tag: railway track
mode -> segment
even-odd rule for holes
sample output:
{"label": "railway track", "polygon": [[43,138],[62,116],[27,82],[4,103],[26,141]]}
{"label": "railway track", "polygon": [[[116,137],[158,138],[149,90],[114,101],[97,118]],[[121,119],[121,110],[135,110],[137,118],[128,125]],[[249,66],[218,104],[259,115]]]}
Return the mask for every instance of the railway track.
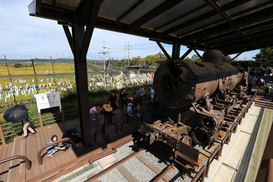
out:
{"label": "railway track", "polygon": [[203,148],[199,147],[200,155],[199,153],[198,165],[195,165],[193,169],[187,170],[178,163],[174,159],[171,151],[163,147],[159,143],[155,143],[147,148],[141,148],[140,145],[134,144],[132,141],[123,146],[101,154],[97,157],[92,159],[89,163],[95,166],[92,170],[89,171],[76,181],[116,181],[123,182],[130,181],[128,182],[147,181],[203,181],[208,175],[210,170],[215,170],[209,168],[213,160],[217,160],[222,154],[222,146],[229,143],[232,133],[237,132],[237,127],[241,124],[249,109],[254,101],[254,97],[246,104],[237,104],[225,118],[226,123],[220,133],[220,135],[211,146]]}

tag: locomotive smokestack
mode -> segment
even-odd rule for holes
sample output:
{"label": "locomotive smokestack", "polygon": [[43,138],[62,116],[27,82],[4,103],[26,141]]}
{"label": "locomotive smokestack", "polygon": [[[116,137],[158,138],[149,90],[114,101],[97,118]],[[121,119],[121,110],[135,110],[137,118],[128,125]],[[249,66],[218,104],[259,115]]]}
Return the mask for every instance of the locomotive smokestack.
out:
{"label": "locomotive smokestack", "polygon": [[209,62],[220,65],[223,61],[223,53],[219,50],[209,50],[205,52],[202,57],[202,62]]}

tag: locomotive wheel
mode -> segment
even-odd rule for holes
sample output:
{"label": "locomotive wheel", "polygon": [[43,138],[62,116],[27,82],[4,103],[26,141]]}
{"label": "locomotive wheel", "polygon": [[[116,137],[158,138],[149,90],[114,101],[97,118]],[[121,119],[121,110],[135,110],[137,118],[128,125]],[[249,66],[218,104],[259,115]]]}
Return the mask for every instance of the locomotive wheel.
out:
{"label": "locomotive wheel", "polygon": [[202,146],[206,146],[210,144],[211,142],[211,137],[208,131],[203,127],[199,128],[200,127],[195,127],[197,128],[194,128],[191,134],[191,137],[193,141],[197,144]]}

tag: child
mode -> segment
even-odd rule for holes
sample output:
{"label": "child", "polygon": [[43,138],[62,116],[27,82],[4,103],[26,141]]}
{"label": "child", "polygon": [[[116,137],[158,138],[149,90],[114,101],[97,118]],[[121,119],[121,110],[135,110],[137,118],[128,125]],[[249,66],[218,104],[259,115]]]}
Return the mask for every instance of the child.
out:
{"label": "child", "polygon": [[[49,157],[53,157],[53,154],[57,152],[59,150],[65,150],[65,147],[58,147],[58,144],[54,144],[54,145],[47,147],[47,153]],[[58,140],[58,139],[57,135],[53,135],[51,138],[51,140],[48,144],[52,143]]]}

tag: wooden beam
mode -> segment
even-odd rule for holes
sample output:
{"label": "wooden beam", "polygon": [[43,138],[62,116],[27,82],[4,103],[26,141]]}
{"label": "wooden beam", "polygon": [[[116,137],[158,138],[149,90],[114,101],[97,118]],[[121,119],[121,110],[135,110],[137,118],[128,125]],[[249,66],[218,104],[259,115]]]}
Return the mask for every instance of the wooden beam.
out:
{"label": "wooden beam", "polygon": [[[218,21],[216,21],[198,28],[192,29],[177,36],[177,37],[181,37],[181,36],[185,37],[194,33],[195,32],[200,32],[200,30],[202,30],[217,26],[218,25],[220,25],[218,24],[224,21],[222,20]],[[247,9],[243,11],[241,11],[235,14],[233,14],[233,17],[236,17],[249,12],[253,12],[259,10],[261,8],[263,8],[271,4],[273,4],[273,2],[268,2],[261,4],[252,8]],[[224,11],[229,10],[224,8],[224,7],[229,5],[231,3],[227,4],[221,7],[221,10],[226,10]],[[239,1],[234,1],[234,3],[237,2]]]}
{"label": "wooden beam", "polygon": [[196,49],[193,49],[196,54],[198,55],[201,60],[202,60],[202,56],[198,53]]}
{"label": "wooden beam", "polygon": [[224,11],[223,12],[220,8],[220,5],[217,3],[211,0],[202,0],[205,2],[215,11],[221,16],[224,18],[222,19],[224,19],[232,25],[232,20],[228,14]]}
{"label": "wooden beam", "polygon": [[200,10],[208,6],[205,4],[202,5],[187,12],[167,22],[163,24],[162,24],[154,29],[155,30],[157,30],[170,24],[176,21],[180,20],[185,17],[194,13],[195,13]]}
{"label": "wooden beam", "polygon": [[180,39],[175,39],[177,40],[173,43],[172,54],[172,59],[174,60],[179,59],[180,52],[180,48],[181,46],[179,40]]}
{"label": "wooden beam", "polygon": [[187,53],[184,53],[182,57],[178,58],[181,60],[184,60],[189,53],[193,50],[193,47],[191,47],[185,52]]}
{"label": "wooden beam", "polygon": [[96,21],[97,17],[100,7],[101,4],[103,0],[95,0],[93,6],[93,7],[90,13],[88,23],[87,25],[85,34],[84,39],[82,46],[80,57],[82,59],[84,57],[86,57],[90,43],[91,38],[92,36]]}
{"label": "wooden beam", "polygon": [[200,22],[207,19],[217,15],[218,14],[214,11],[210,11],[202,15],[195,18],[189,20],[183,23],[173,27],[161,33],[161,36],[165,36],[171,33],[175,32],[192,25]]}
{"label": "wooden beam", "polygon": [[146,0],[139,0],[134,4],[121,15],[117,18],[118,23],[122,18],[124,18],[126,16],[141,4]]}
{"label": "wooden beam", "polygon": [[63,28],[65,33],[70,46],[71,50],[73,54],[74,56],[75,54],[73,46],[73,40],[70,32],[68,26],[63,25]]}
{"label": "wooden beam", "polygon": [[91,146],[93,144],[92,140],[91,123],[90,121],[89,106],[88,81],[87,76],[87,68],[86,57],[82,56],[81,58],[82,46],[84,41],[85,33],[84,29],[84,25],[80,25],[74,24],[72,27],[73,46],[74,54],[75,75],[76,81],[79,112],[80,119],[81,133],[83,139],[83,143],[86,148]]}
{"label": "wooden beam", "polygon": [[169,59],[171,59],[170,55],[169,55],[162,45],[159,41],[156,41],[157,44],[163,52],[165,56]]}
{"label": "wooden beam", "polygon": [[86,25],[91,11],[92,11],[94,3],[97,0],[81,0],[81,1],[76,10],[75,17],[76,17],[75,22],[78,24],[82,24]]}
{"label": "wooden beam", "polygon": [[230,60],[233,60],[237,58],[237,57],[243,53],[244,52],[241,52],[239,53],[234,57]]}
{"label": "wooden beam", "polygon": [[175,6],[183,1],[184,0],[172,0],[170,1],[166,1],[161,4],[143,16],[132,23],[130,25],[128,28],[128,31],[130,31],[135,28],[140,26],[156,17],[167,10]]}
{"label": "wooden beam", "polygon": [[[204,35],[207,35],[203,38],[207,38],[211,36],[212,36],[235,29],[238,27],[248,25],[248,26],[253,24],[253,25],[261,21],[271,18],[273,18],[273,14],[270,12],[273,12],[273,7],[269,7],[267,8],[262,10],[233,20],[233,27],[228,23],[224,23],[208,29],[201,31]],[[200,32],[198,32],[191,35],[184,37],[181,38],[181,43],[183,44],[188,42],[192,42],[194,40],[198,39],[200,36]]]}
{"label": "wooden beam", "polygon": [[43,18],[55,20],[65,22],[73,23],[74,21],[74,14],[68,11],[61,11],[61,10],[59,11],[55,9],[51,9],[47,7],[43,6],[41,8],[41,12],[36,14],[35,16]]}

